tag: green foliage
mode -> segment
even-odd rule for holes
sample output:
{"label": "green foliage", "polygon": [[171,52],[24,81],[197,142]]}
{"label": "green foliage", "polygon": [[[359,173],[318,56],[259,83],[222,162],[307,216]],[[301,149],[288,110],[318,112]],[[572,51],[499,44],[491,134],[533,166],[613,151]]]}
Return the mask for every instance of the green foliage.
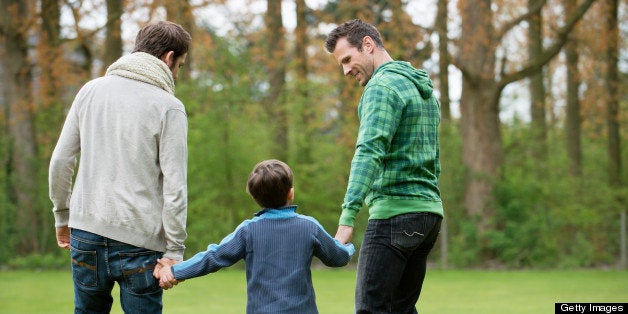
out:
{"label": "green foliage", "polygon": [[562,268],[600,266],[612,263],[618,252],[619,227],[617,223],[618,211],[613,210],[612,197],[613,192],[607,183],[607,177],[599,169],[606,169],[604,156],[599,156],[605,152],[604,142],[588,140],[585,144],[585,164],[582,177],[576,177],[568,174],[566,153],[561,145],[553,145],[564,141],[559,137],[553,136],[549,138],[548,151],[544,161],[534,157],[534,147],[524,143],[534,143],[529,126],[519,126],[515,125],[505,129],[505,142],[509,150],[501,178],[496,189],[496,196],[498,205],[497,228],[491,234],[489,247],[500,253],[497,260],[507,266],[516,268],[525,267],[557,267]]}
{"label": "green foliage", "polygon": [[[495,184],[496,214],[494,218],[494,229],[481,239],[472,218],[466,211],[463,201],[465,185],[463,179],[465,170],[461,161],[459,128],[454,123],[441,125],[441,157],[443,168],[440,185],[448,227],[448,254],[451,267],[559,268],[599,267],[613,266],[619,255],[619,212],[626,209],[626,192],[609,186],[607,173],[606,142],[604,138],[583,138],[583,176],[575,177],[568,174],[568,163],[562,130],[558,129],[549,132],[545,157],[538,157],[542,147],[535,142],[531,126],[520,121],[502,127],[506,155],[501,175]],[[488,258],[482,249],[487,249],[494,254]],[[432,261],[438,261],[438,254],[432,254]],[[435,251],[441,249],[438,244]]]}
{"label": "green foliage", "polygon": [[53,253],[40,254],[36,253],[12,258],[7,261],[5,267],[16,270],[23,269],[27,269],[50,270],[69,269],[70,267],[69,252],[58,250]]}

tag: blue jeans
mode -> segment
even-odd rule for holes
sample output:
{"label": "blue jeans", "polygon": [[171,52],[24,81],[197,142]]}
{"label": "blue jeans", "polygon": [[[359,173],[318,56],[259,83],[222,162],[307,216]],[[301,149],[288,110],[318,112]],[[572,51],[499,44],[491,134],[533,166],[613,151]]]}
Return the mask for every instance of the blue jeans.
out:
{"label": "blue jeans", "polygon": [[442,217],[438,215],[429,213],[412,213],[397,216],[387,219],[377,219],[369,220],[365,233],[359,256],[355,296],[355,307],[356,313],[417,313],[415,306],[418,300],[426,273],[427,257],[434,245],[439,234]]}
{"label": "blue jeans", "polygon": [[159,287],[158,282],[153,276],[153,271],[157,260],[163,253],[137,247],[84,231],[76,229],[71,229],[71,256],[74,287],[74,295],[75,313],[110,313],[113,300],[111,293],[114,283],[118,282],[120,289],[120,300],[122,308],[125,313],[162,313],[162,298],[163,290]]}

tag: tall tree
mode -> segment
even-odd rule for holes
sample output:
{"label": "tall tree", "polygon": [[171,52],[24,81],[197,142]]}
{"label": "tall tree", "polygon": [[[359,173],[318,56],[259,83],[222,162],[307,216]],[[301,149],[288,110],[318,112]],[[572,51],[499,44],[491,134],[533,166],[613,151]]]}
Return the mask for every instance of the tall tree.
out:
{"label": "tall tree", "polygon": [[[535,157],[541,161],[545,160],[547,152],[547,127],[546,104],[545,99],[546,95],[543,76],[543,66],[530,75],[530,94],[531,106],[532,130],[534,133],[534,142],[532,146]],[[528,22],[529,26],[528,33],[529,40],[528,45],[528,54],[532,60],[543,53],[542,18],[542,10],[535,10],[540,0],[528,0],[528,11],[531,12]],[[540,169],[541,173],[544,170]]]}
{"label": "tall tree", "polygon": [[41,36],[38,47],[38,63],[42,70],[41,76],[39,81],[41,88],[41,99],[45,107],[60,97],[61,83],[60,74],[57,67],[62,57],[61,41],[60,36],[60,17],[61,13],[60,9],[59,0],[41,0],[41,25],[42,29]]}
{"label": "tall tree", "polygon": [[288,160],[288,117],[285,105],[284,92],[286,68],[286,55],[285,32],[282,20],[281,1],[267,1],[267,11],[265,16],[266,34],[267,41],[266,46],[266,56],[265,63],[269,77],[268,78],[268,94],[264,102],[269,118],[274,126],[273,157],[282,160]]}
{"label": "tall tree", "polygon": [[605,59],[607,69],[605,83],[605,87],[607,94],[607,114],[608,136],[609,141],[608,146],[609,167],[608,171],[610,184],[616,187],[622,184],[621,144],[619,117],[619,112],[620,90],[619,85],[621,81],[619,75],[618,63],[619,47],[620,42],[618,25],[618,0],[604,0],[604,8],[606,12],[606,24],[605,22],[607,41]]}
{"label": "tall tree", "polygon": [[124,0],[106,0],[107,13],[107,17],[105,43],[105,51],[102,59],[104,66],[101,73],[103,73],[109,65],[116,61],[123,54],[123,48],[121,32],[122,15],[124,11]]}
{"label": "tall tree", "polygon": [[[577,49],[578,45],[578,40],[575,32],[572,32],[564,48],[566,59],[567,77],[566,108],[566,123],[565,132],[567,151],[569,162],[569,173],[573,176],[581,176],[582,172],[582,158],[581,135],[581,113],[579,95],[579,90],[580,80],[578,66],[578,61],[579,57]],[[573,0],[564,0],[563,2],[565,11],[567,15],[572,14],[576,8]]]}
{"label": "tall tree", "polygon": [[314,135],[314,121],[315,108],[308,101],[309,96],[308,79],[309,68],[307,49],[309,43],[307,13],[308,7],[304,0],[296,0],[296,15],[295,42],[296,78],[296,86],[298,99],[296,102],[299,106],[298,110],[300,119],[299,124],[299,131],[296,137],[298,138],[297,145],[297,162],[305,164],[309,164],[312,162],[311,143],[310,141]]}
{"label": "tall tree", "polygon": [[[619,46],[618,9],[619,5],[618,0],[605,0],[603,8],[606,23],[604,23],[606,40],[606,51],[604,58],[606,69],[605,87],[607,98],[607,119],[608,141],[608,152],[609,166],[608,170],[609,180],[609,184],[615,189],[620,190],[623,184],[622,179],[621,146],[619,103],[620,101],[620,90],[619,85],[621,81],[619,75],[618,64]],[[620,267],[625,270],[628,265],[626,233],[626,207],[620,208]],[[625,204],[625,199],[623,202],[619,195],[616,204]]]}
{"label": "tall tree", "polygon": [[37,201],[38,189],[38,158],[34,122],[34,103],[32,95],[32,77],[31,66],[28,55],[29,51],[28,40],[29,30],[33,23],[31,10],[35,7],[31,1],[1,0],[0,5],[3,9],[0,14],[0,33],[5,49],[5,54],[1,57],[3,89],[3,96],[5,105],[6,123],[10,140],[10,163],[2,165],[9,175],[9,197],[16,210],[16,218],[15,229],[22,234],[18,239],[16,251],[20,253],[37,251],[41,249],[36,230],[40,230],[41,224]]}
{"label": "tall tree", "polygon": [[58,135],[58,129],[46,127],[53,125],[55,126],[63,122],[64,114],[64,106],[62,98],[63,94],[64,86],[69,85],[67,76],[63,76],[67,74],[68,62],[64,59],[61,35],[61,26],[60,22],[61,10],[59,0],[41,0],[41,6],[40,13],[41,21],[40,25],[41,29],[41,35],[37,44],[36,54],[37,52],[36,64],[41,70],[37,81],[39,88],[37,95],[37,110],[36,121],[37,125],[46,126],[37,129],[37,135],[38,141],[44,149],[42,157],[46,162],[50,156],[52,150],[54,138]]}
{"label": "tall tree", "polygon": [[440,100],[442,120],[445,122],[451,120],[451,115],[449,91],[449,77],[448,68],[450,64],[450,58],[447,46],[449,41],[448,36],[448,0],[438,0],[436,20],[436,29],[438,34],[439,42],[438,50],[439,54],[439,72],[438,76],[440,96]]}
{"label": "tall tree", "polygon": [[[35,125],[41,126],[36,129],[37,142],[40,146],[39,156],[41,165],[47,165],[51,154],[54,140],[58,134],[58,130],[52,127],[62,123],[64,116],[64,106],[62,98],[63,92],[63,85],[68,83],[62,78],[67,65],[63,55],[60,19],[61,13],[59,0],[41,0],[40,19],[41,34],[36,49],[37,56],[35,65],[41,69],[37,82],[40,90],[36,95],[35,121]],[[52,246],[55,242],[50,240],[54,235],[50,212],[39,210],[39,219],[42,223],[39,235],[39,241],[44,246]],[[45,166],[41,170],[45,172]]]}
{"label": "tall tree", "polygon": [[[442,122],[444,124],[451,124],[451,116],[449,90],[449,75],[448,68],[450,64],[450,57],[447,46],[449,42],[448,35],[448,0],[438,0],[437,7],[437,12],[435,24],[439,40],[438,48],[439,56],[439,67],[438,80],[439,84],[438,89],[440,93],[440,99]],[[441,231],[441,236],[439,237],[441,258],[441,264],[444,269],[448,268],[448,218],[442,220]],[[447,160],[443,155],[443,165]]]}
{"label": "tall tree", "polygon": [[557,54],[566,41],[569,33],[595,0],[585,0],[572,15],[568,16],[563,26],[557,30],[556,39],[535,58],[527,60],[527,63],[508,72],[505,57],[501,62],[501,68],[497,69],[497,47],[501,44],[505,34],[536,11],[541,10],[545,2],[540,0],[537,7],[505,23],[499,29],[494,25],[492,0],[459,0],[458,9],[461,15],[461,32],[459,54],[452,62],[462,71],[461,123],[463,162],[467,170],[464,202],[469,215],[475,222],[480,238],[484,238],[488,231],[494,229],[495,213],[493,194],[493,184],[500,175],[503,158],[503,152],[499,116],[499,101],[502,91],[506,85],[526,77],[537,71]]}

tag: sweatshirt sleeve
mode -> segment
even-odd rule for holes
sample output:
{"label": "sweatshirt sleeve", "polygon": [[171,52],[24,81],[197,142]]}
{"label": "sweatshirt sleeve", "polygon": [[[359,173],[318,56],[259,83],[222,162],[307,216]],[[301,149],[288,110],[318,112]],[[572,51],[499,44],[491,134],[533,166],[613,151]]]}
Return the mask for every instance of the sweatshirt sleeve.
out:
{"label": "sweatshirt sleeve", "polygon": [[244,222],[233,232],[226,237],[218,244],[210,244],[206,251],[197,253],[191,258],[180,263],[173,265],[172,270],[174,277],[178,280],[182,280],[202,276],[232,265],[244,258],[246,250],[246,230],[243,228]]}
{"label": "sweatshirt sleeve", "polygon": [[184,242],[187,236],[186,230],[187,212],[187,119],[185,112],[183,110],[171,109],[166,112],[163,121],[162,133],[160,137],[159,154],[159,160],[163,177],[163,202],[162,218],[166,241],[166,250],[164,257],[176,260],[182,260],[185,247]]}
{"label": "sweatshirt sleeve", "polygon": [[352,243],[343,244],[328,234],[320,224],[317,224],[318,226],[316,234],[316,244],[314,250],[314,256],[318,257],[326,266],[333,267],[338,267],[347,265],[356,251]]}
{"label": "sweatshirt sleeve", "polygon": [[353,227],[355,219],[368,193],[372,190],[374,182],[382,170],[383,159],[389,149],[393,137],[398,126],[402,110],[394,105],[402,103],[401,99],[388,87],[378,84],[366,87],[358,108],[358,115],[360,122],[356,144],[356,149],[352,160],[347,189],[342,206],[342,211],[339,224]]}
{"label": "sweatshirt sleeve", "polygon": [[[58,141],[52,154],[49,167],[49,196],[53,204],[53,213],[55,221],[55,227],[64,227],[68,225],[69,217],[69,210],[72,187],[72,180],[77,162],[77,157],[80,151],[80,138],[77,108],[77,101],[75,100],[68,113]],[[80,91],[76,98],[80,98],[81,94]]]}

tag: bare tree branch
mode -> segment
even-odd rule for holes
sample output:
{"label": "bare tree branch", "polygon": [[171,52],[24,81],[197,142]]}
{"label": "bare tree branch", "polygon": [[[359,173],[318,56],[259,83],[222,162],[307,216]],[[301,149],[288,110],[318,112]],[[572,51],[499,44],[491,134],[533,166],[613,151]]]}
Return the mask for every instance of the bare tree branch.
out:
{"label": "bare tree branch", "polygon": [[513,28],[519,24],[523,21],[529,19],[533,15],[541,11],[543,7],[547,1],[545,0],[537,0],[533,5],[531,10],[520,16],[512,20],[505,24],[499,29],[497,30],[496,39],[498,43],[503,37],[507,33]]}
{"label": "bare tree branch", "polygon": [[571,33],[577,22],[581,20],[581,19],[591,6],[596,0],[587,0],[577,8],[573,15],[569,16],[564,26],[557,31],[557,39],[551,46],[546,49],[536,58],[529,60],[529,63],[519,70],[515,72],[509,73],[503,76],[499,82],[498,82],[502,87],[529,76],[549,62],[552,58],[558,54],[566,42],[570,33]]}

